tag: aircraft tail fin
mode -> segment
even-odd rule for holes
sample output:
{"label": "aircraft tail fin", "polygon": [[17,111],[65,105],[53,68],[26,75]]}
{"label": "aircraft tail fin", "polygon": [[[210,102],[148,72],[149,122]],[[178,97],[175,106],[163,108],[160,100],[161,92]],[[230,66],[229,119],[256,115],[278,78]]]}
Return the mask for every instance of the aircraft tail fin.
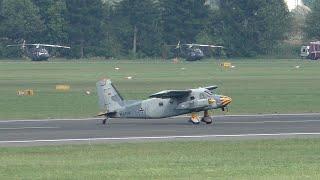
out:
{"label": "aircraft tail fin", "polygon": [[117,110],[122,108],[124,105],[124,101],[120,94],[119,93],[116,88],[112,83],[110,79],[105,79],[98,81],[96,85],[97,87],[97,91],[99,99],[99,103],[100,109],[105,111],[108,113],[116,112]]}

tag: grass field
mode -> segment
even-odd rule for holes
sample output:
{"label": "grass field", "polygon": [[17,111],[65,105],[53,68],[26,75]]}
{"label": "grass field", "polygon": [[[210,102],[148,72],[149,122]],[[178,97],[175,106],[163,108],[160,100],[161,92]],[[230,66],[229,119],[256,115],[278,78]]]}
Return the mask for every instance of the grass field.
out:
{"label": "grass field", "polygon": [[320,158],[320,143],[319,139],[288,139],[286,140],[265,140],[259,141],[253,140],[247,141],[243,140],[239,141],[212,141],[170,142],[136,143],[119,143],[99,145],[86,145],[35,147],[27,147],[21,148],[13,147],[0,149],[0,179],[118,179],[256,179],[320,179],[320,168],[319,164]]}
{"label": "grass field", "polygon": [[[0,61],[0,119],[43,118],[50,118],[91,117],[99,112],[95,88],[96,81],[104,77],[111,78],[123,96],[128,99],[142,99],[153,93],[166,89],[184,89],[215,84],[219,86],[218,92],[232,97],[231,114],[285,113],[319,112],[320,92],[320,63],[316,61],[255,59],[255,60],[231,60],[235,68],[226,70],[220,67],[218,60],[208,60],[200,62],[183,62],[176,64],[162,60],[120,61],[100,61],[96,60],[78,61],[29,62],[23,61]],[[20,97],[16,95],[16,90],[30,88],[35,91],[35,96],[29,97]],[[59,92],[54,89],[56,84],[69,84],[71,88],[70,92]],[[84,95],[86,90],[92,91],[91,95]],[[128,76],[133,76],[132,80],[125,79]],[[299,69],[295,68],[299,64]],[[119,70],[114,69],[119,66]]]}
{"label": "grass field", "polygon": [[[36,62],[14,61],[0,61],[0,119],[45,118],[64,118],[91,117],[99,112],[95,88],[96,81],[104,77],[110,77],[123,96],[128,99],[142,99],[153,93],[166,89],[179,89],[196,88],[200,86],[219,85],[218,93],[233,97],[230,114],[287,113],[320,112],[320,70],[320,62],[316,61],[256,59],[252,60],[231,60],[235,68],[226,70],[220,67],[217,60],[207,60],[200,62],[181,62],[177,64],[161,60],[121,61],[99,61],[95,60],[79,61],[62,61]],[[16,95],[17,89],[35,89],[35,96],[29,97],[20,97]],[[57,92],[54,86],[58,84],[69,84],[71,88],[70,92]],[[85,90],[92,91],[91,95],[85,95]],[[126,79],[127,76],[133,76],[131,80]],[[114,70],[118,66],[121,70]],[[299,64],[299,69],[295,68]]]}
{"label": "grass field", "polygon": [[[320,70],[320,62],[316,61],[253,59],[251,60],[230,60],[236,68],[228,69],[222,69],[216,60],[209,60],[191,63],[183,62],[176,64],[159,60],[123,61],[99,61],[95,60],[79,61],[56,61],[35,63],[20,61],[0,61],[0,119],[51,118],[91,117],[99,112],[95,88],[96,81],[104,77],[110,77],[126,99],[136,99],[145,98],[152,93],[166,89],[184,89],[210,85],[219,85],[218,93],[233,97],[230,114],[287,113],[320,112]],[[177,141],[142,143],[112,143],[96,145],[74,145],[31,147],[6,147],[0,148],[0,179],[320,179],[320,143],[319,139],[285,139],[281,140],[201,141]],[[35,89],[35,96],[29,97],[16,95],[17,89]],[[71,88],[70,92],[57,92],[54,86],[58,84],[69,84]],[[92,95],[84,95],[86,90],[92,91]],[[127,76],[133,76],[131,80],[126,79]],[[114,69],[119,66],[119,70]]]}

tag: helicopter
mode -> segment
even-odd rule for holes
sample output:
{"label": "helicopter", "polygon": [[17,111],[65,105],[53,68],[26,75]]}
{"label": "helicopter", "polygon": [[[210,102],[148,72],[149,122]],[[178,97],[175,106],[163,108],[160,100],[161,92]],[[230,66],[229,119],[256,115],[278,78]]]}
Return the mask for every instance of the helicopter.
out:
{"label": "helicopter", "polygon": [[[70,49],[70,47],[66,46],[57,45],[45,44],[38,43],[28,44],[24,40],[22,44],[7,45],[7,47],[12,47],[21,46],[21,48],[26,55],[33,61],[47,61],[50,56],[50,55],[47,49],[44,48],[46,47],[61,48]],[[32,48],[29,48],[30,47]]]}
{"label": "helicopter", "polygon": [[225,47],[221,46],[213,45],[202,44],[198,44],[190,43],[192,44],[185,43],[187,44],[182,44],[181,45],[180,40],[177,45],[167,45],[170,46],[175,46],[175,52],[176,56],[180,56],[186,59],[186,61],[195,61],[203,59],[205,55],[204,54],[203,50],[201,49],[202,47],[213,48],[219,48],[221,49]]}

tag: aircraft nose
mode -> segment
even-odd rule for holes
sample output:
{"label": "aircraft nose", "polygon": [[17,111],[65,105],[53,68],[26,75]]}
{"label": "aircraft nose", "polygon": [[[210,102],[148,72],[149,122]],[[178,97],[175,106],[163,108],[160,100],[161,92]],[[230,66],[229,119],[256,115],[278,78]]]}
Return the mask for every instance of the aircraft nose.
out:
{"label": "aircraft nose", "polygon": [[220,96],[220,100],[221,106],[226,106],[232,102],[232,99],[230,97],[226,96]]}

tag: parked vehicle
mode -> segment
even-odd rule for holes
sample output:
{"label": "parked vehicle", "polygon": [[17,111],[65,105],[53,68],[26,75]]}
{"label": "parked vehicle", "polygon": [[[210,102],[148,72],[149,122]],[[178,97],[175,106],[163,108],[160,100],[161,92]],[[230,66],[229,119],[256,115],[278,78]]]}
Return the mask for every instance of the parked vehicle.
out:
{"label": "parked vehicle", "polygon": [[300,56],[301,58],[305,58],[309,59],[316,60],[320,59],[320,41],[314,41],[316,42],[310,42],[309,45],[305,46],[303,46],[301,47]]}

